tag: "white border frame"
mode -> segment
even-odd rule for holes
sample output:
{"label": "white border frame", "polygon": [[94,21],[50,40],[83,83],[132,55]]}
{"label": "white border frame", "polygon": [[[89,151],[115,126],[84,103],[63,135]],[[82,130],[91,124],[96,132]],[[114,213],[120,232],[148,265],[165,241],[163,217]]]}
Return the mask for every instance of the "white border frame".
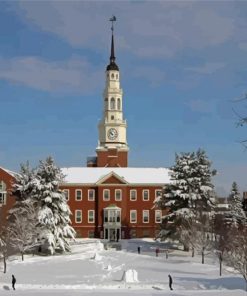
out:
{"label": "white border frame", "polygon": [[[162,221],[162,211],[160,210],[155,210],[155,223],[156,223],[160,224]],[[157,218],[157,213],[160,213],[160,220],[158,223]]]}
{"label": "white border frame", "polygon": [[[81,189],[76,189],[75,192],[75,201],[82,201],[83,198],[82,191]],[[81,198],[79,199],[77,199],[77,192],[81,192]]]}
{"label": "white border frame", "polygon": [[[88,210],[88,223],[93,224],[91,223],[95,223],[95,210]],[[89,212],[93,212],[93,221],[89,221]]]}
{"label": "white border frame", "polygon": [[[130,192],[130,197],[129,195],[130,201],[137,201],[137,190],[135,189],[131,189]],[[131,199],[131,193],[132,191],[135,192],[135,199]]]}
{"label": "white border frame", "polygon": [[[75,210],[75,223],[78,224],[82,223],[82,218],[83,220],[82,214],[82,210]],[[77,221],[77,213],[81,213],[81,220],[79,221]]]}
{"label": "white border frame", "polygon": [[[150,215],[149,210],[143,210],[142,213],[142,222],[146,224],[147,223],[149,223],[150,217]],[[144,212],[147,212],[148,214],[148,221],[144,221]]]}
{"label": "white border frame", "polygon": [[[88,201],[95,201],[95,189],[88,189]],[[93,199],[90,199],[90,191],[93,191],[94,192],[93,197]]]}
{"label": "white border frame", "polygon": [[[137,222],[137,210],[130,210],[130,223],[132,224],[136,224]],[[131,213],[134,212],[135,214],[136,219],[135,222],[132,222],[131,219]]]}
{"label": "white border frame", "polygon": [[[103,201],[110,201],[110,189],[103,189]],[[109,193],[109,198],[107,199],[106,200],[104,195],[106,191],[107,192]]]}
{"label": "white border frame", "polygon": [[[70,199],[70,190],[68,189],[64,189],[62,190],[64,193],[66,201],[69,201]],[[68,198],[66,198],[65,192],[69,193],[68,194]]]}
{"label": "white border frame", "polygon": [[[145,201],[149,201],[150,199],[150,190],[148,189],[143,189],[142,192],[142,200]],[[148,199],[144,199],[144,192],[147,191],[148,193]]]}
{"label": "white border frame", "polygon": [[[120,189],[115,189],[115,193],[114,191],[115,195],[114,193],[115,197],[115,201],[122,201],[122,190]],[[117,191],[121,192],[120,193],[120,199],[117,199],[116,196]]]}

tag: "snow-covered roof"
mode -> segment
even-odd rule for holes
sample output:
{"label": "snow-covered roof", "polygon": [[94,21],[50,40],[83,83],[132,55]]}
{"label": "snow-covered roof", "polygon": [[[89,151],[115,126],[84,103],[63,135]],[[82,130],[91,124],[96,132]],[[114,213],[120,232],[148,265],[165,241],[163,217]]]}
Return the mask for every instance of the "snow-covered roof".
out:
{"label": "snow-covered roof", "polygon": [[165,168],[124,168],[102,167],[98,168],[92,167],[71,167],[69,168],[62,168],[62,171],[65,176],[65,183],[78,184],[94,184],[105,176],[113,173],[123,179],[127,182],[131,184],[159,184],[161,185],[170,183],[169,169]]}
{"label": "snow-covered roof", "polygon": [[2,167],[0,167],[0,169],[4,170],[6,172],[13,177],[15,177],[18,173],[11,171]]}

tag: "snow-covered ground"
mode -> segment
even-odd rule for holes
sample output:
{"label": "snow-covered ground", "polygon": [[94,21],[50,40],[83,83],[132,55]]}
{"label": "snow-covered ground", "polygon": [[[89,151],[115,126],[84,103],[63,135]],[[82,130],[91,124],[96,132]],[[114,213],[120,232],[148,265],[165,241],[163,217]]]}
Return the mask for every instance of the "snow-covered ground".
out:
{"label": "snow-covered ground", "polygon": [[[163,245],[152,241],[122,240],[122,252],[114,249],[104,250],[102,243],[97,240],[80,240],[72,249],[72,254],[52,256],[25,256],[25,261],[21,262],[21,257],[11,257],[7,267],[7,275],[0,271],[0,295],[14,295],[26,296],[53,295],[67,296],[86,295],[132,295],[137,296],[144,295],[172,295],[179,296],[192,295],[219,296],[237,296],[246,295],[244,281],[240,275],[231,273],[224,268],[222,277],[219,276],[219,269],[217,260],[210,255],[203,266],[200,262],[200,256],[191,258],[189,253],[178,251],[171,252],[167,260],[164,253],[160,253],[159,257],[155,257],[155,249],[158,244],[162,250]],[[11,274],[16,276],[17,282],[15,293],[11,287]],[[173,285],[174,290],[170,291],[168,285],[168,274],[172,275],[174,284]],[[137,245],[141,245],[141,255],[137,254]]]}

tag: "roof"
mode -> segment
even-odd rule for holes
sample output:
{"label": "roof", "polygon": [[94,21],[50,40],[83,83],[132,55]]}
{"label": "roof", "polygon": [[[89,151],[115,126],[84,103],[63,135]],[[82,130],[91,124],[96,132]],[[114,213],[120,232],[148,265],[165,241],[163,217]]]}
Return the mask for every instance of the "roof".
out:
{"label": "roof", "polygon": [[65,176],[65,183],[78,184],[95,184],[99,180],[110,174],[118,175],[119,177],[123,179],[127,182],[131,184],[157,184],[162,185],[170,183],[169,169],[165,168],[123,168],[103,167],[97,168],[99,167],[71,167],[69,168],[61,168],[62,172]]}
{"label": "roof", "polygon": [[11,171],[2,167],[0,167],[0,169],[1,169],[13,177],[16,177],[14,176],[18,175],[18,173]]}

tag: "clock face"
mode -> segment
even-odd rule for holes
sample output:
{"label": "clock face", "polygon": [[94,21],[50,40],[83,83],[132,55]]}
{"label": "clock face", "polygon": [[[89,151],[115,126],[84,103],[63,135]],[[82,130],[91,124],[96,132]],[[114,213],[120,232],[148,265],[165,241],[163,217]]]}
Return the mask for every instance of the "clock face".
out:
{"label": "clock face", "polygon": [[109,139],[111,140],[115,140],[117,138],[118,134],[117,130],[115,128],[111,128],[109,129],[107,134]]}

